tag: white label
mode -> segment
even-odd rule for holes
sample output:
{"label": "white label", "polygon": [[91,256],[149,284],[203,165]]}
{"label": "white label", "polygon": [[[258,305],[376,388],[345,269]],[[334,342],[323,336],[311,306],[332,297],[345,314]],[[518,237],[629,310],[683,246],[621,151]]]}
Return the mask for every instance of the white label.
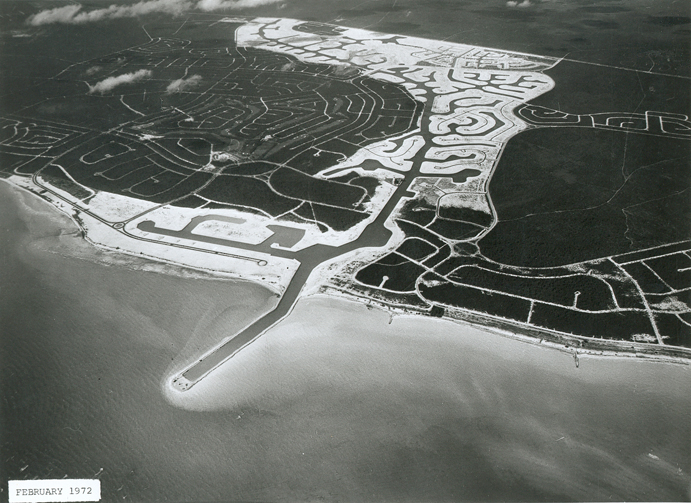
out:
{"label": "white label", "polygon": [[91,502],[100,501],[101,497],[100,479],[47,479],[45,480],[12,480],[8,481],[9,503],[73,502]]}

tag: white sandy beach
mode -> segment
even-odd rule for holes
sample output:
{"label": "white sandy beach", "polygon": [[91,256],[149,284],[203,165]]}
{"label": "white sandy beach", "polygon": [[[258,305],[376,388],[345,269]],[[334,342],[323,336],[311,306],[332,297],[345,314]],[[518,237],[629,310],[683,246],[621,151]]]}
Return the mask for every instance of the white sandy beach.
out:
{"label": "white sandy beach", "polygon": [[[135,457],[143,478],[134,485],[124,482],[123,493],[136,486],[138,496],[194,499],[188,489],[197,488],[196,498],[264,500],[346,499],[392,501],[507,499],[518,494],[530,500],[681,499],[690,485],[691,461],[684,446],[689,434],[691,375],[688,367],[630,359],[583,359],[578,369],[569,354],[503,337],[477,328],[428,318],[396,316],[390,325],[388,313],[354,302],[318,296],[302,300],[284,321],[184,394],[161,389],[170,373],[194,353],[196,344],[211,343],[254,317],[271,297],[266,290],[233,281],[211,281],[133,270],[94,254],[88,261],[72,258],[81,247],[97,252],[76,235],[68,220],[31,196],[29,205],[16,206],[29,233],[20,234],[15,257],[28,268],[6,303],[7,350],[17,357],[9,370],[20,379],[12,388],[40,399],[60,434],[26,459],[32,467],[47,455],[58,462],[57,470],[104,468],[103,484],[123,484]],[[34,444],[42,414],[23,421],[20,437],[25,446]],[[36,368],[50,371],[51,379],[34,388]],[[17,197],[3,185],[3,196]]]}

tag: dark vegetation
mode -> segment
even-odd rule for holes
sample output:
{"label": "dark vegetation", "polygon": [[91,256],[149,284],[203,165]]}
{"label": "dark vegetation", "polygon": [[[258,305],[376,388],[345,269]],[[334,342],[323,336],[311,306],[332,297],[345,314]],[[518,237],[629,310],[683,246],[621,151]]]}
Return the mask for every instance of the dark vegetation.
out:
{"label": "dark vegetation", "polygon": [[390,253],[377,260],[377,264],[384,265],[399,265],[404,263],[409,262],[408,257],[397,252],[393,253]]}
{"label": "dark vegetation", "polygon": [[76,198],[80,200],[92,195],[92,192],[85,189],[70,179],[60,167],[54,165],[50,165],[41,170],[41,177],[50,184],[58,188],[67,192]]}
{"label": "dark vegetation", "polygon": [[690,244],[687,240],[686,242],[674,243],[656,247],[655,249],[645,250],[629,253],[620,256],[612,257],[613,261],[619,264],[652,258],[661,255],[673,254],[674,253],[689,250]]}
{"label": "dark vegetation", "polygon": [[665,344],[680,346],[691,348],[691,326],[683,322],[680,316],[673,314],[655,314],[656,325]]}
{"label": "dark vegetation", "polygon": [[[490,185],[490,192],[498,214],[498,224],[480,243],[483,254],[496,261],[508,264],[532,267],[541,267],[572,263],[623,253],[668,241],[678,241],[691,237],[687,216],[689,210],[679,212],[677,205],[659,204],[661,200],[676,195],[684,205],[691,207],[691,188],[689,141],[614,131],[568,127],[530,130],[520,134],[508,143]],[[651,234],[658,222],[664,224],[662,235]]]}
{"label": "dark vegetation", "polygon": [[[203,206],[208,203],[208,201],[199,197],[195,195],[192,195],[176,201],[175,205],[179,207],[192,208],[199,208]],[[213,204],[212,202],[208,204]]]}
{"label": "dark vegetation", "polygon": [[458,256],[454,255],[443,261],[438,264],[435,268],[435,272],[443,276],[447,275],[459,267],[473,264],[475,261],[464,256]]}
{"label": "dark vegetation", "polygon": [[[27,157],[17,154],[5,151],[0,151],[0,172],[4,177],[8,177],[12,175],[15,168],[20,165],[27,162]],[[45,166],[45,159],[43,163]]]}
{"label": "dark vegetation", "polygon": [[129,188],[131,193],[136,196],[151,197],[169,190],[186,179],[187,177],[169,170],[164,170],[154,176],[136,184]]}
{"label": "dark vegetation", "polygon": [[654,294],[668,292],[670,291],[669,287],[662,282],[643,262],[636,262],[622,266],[633,278],[645,293],[652,293]]}
{"label": "dark vegetation", "polygon": [[306,219],[321,223],[336,231],[345,231],[368,217],[367,213],[313,203],[305,203],[293,213]]}
{"label": "dark vegetation", "polygon": [[492,222],[492,217],[490,214],[468,208],[457,207],[440,205],[438,210],[439,216],[447,219],[467,222],[476,224],[482,226],[489,226]]}
{"label": "dark vegetation", "polygon": [[474,288],[446,283],[440,285],[430,286],[421,283],[419,289],[422,296],[428,301],[471,310],[513,320],[526,321],[530,310],[530,301],[498,293],[487,292]]}
{"label": "dark vegetation", "polygon": [[125,145],[119,142],[111,141],[111,142],[101,145],[92,151],[84,155],[82,159],[84,163],[91,164],[110,158],[127,153],[130,149]]}
{"label": "dark vegetation", "polygon": [[211,173],[203,172],[194,172],[194,173],[185,178],[182,182],[177,184],[162,192],[150,197],[150,201],[162,204],[167,203],[174,203],[181,198],[187,196],[190,192],[190,188],[197,190],[204,186],[212,177]]}
{"label": "dark vegetation", "polygon": [[399,253],[407,257],[417,261],[420,261],[438,250],[429,243],[418,238],[408,238],[395,250]]}
{"label": "dark vegetation", "polygon": [[162,147],[173,156],[171,160],[175,161],[180,160],[185,161],[194,166],[204,165],[209,162],[211,149],[212,145],[206,140],[195,138],[173,138],[169,139],[160,139],[155,142]]}
{"label": "dark vegetation", "polygon": [[[34,95],[38,103],[25,109],[27,115],[53,123],[71,124],[54,145],[54,138],[41,136],[44,128],[61,129],[55,126],[33,126],[33,149],[44,140],[46,157],[25,167],[33,173],[55,158],[79,184],[94,189],[185,207],[198,207],[208,202],[276,216],[295,210],[291,217],[315,221],[321,229],[346,230],[369,216],[360,209],[380,184],[374,177],[355,177],[344,183],[312,176],[346,158],[368,143],[407,131],[416,124],[423,107],[401,86],[361,76],[360,72],[323,64],[303,63],[293,57],[253,48],[237,48],[229,35],[234,25],[209,28],[208,33],[201,33],[198,24],[185,29],[194,42],[163,38],[70,67],[48,86],[39,87]],[[143,70],[150,69],[153,76],[110,91],[89,93],[85,80],[92,85],[108,76]],[[3,173],[7,173],[30,159],[18,136],[14,145],[0,147]],[[182,92],[166,91],[168,84],[184,76],[193,61],[194,82]],[[16,121],[4,119],[0,131],[10,143]],[[298,29],[308,32],[337,29],[307,22]],[[226,152],[226,161],[212,161],[211,152]],[[87,137],[72,126],[84,126]]]}
{"label": "dark vegetation", "polygon": [[251,176],[258,175],[270,172],[276,169],[276,165],[262,161],[251,161],[249,162],[245,162],[241,164],[229,164],[224,168],[224,172],[235,175]]}
{"label": "dark vegetation", "polygon": [[634,312],[618,313],[614,312],[602,313],[585,313],[546,304],[536,303],[533,309],[531,323],[538,326],[571,334],[609,339],[631,340],[631,336],[639,334],[654,336],[654,332],[648,316],[645,312]]}
{"label": "dark vegetation", "polygon": [[553,303],[568,307],[573,306],[576,298],[575,292],[579,292],[576,308],[587,310],[602,310],[614,307],[610,290],[604,282],[594,277],[583,275],[549,278],[522,277],[498,273],[475,266],[459,268],[448,277],[456,282],[471,286],[482,287],[532,299]]}
{"label": "dark vegetation", "polygon": [[[290,165],[299,169],[300,171],[309,175],[314,175],[326,167],[335,165],[346,158],[346,155],[333,152],[325,152],[314,148],[310,148],[290,160]],[[350,150],[345,142],[338,142],[341,149],[346,148],[346,152]]]}
{"label": "dark vegetation", "polygon": [[379,182],[376,178],[363,176],[358,176],[358,177],[350,181],[350,184],[361,187],[365,189],[370,198],[375,194],[376,189],[379,185]]}
{"label": "dark vegetation", "polygon": [[687,113],[691,108],[691,97],[688,91],[689,87],[687,79],[674,77],[627,71],[567,61],[563,61],[552,68],[544,72],[555,80],[556,86],[552,90],[534,99],[529,103],[574,114],[584,114],[608,112],[626,112],[630,113],[650,110],[673,113]]}
{"label": "dark vegetation", "polygon": [[260,208],[272,216],[277,216],[297,208],[300,202],[282,196],[273,191],[266,183],[255,178],[231,175],[219,175],[210,184],[199,192],[200,196],[216,202]]}
{"label": "dark vegetation", "polygon": [[610,278],[603,278],[603,281],[606,281],[612,287],[618,306],[623,309],[635,308],[638,309],[643,309],[644,307],[642,296],[633,283],[633,282],[625,280],[614,280]]}
{"label": "dark vegetation", "polygon": [[[362,283],[371,286],[377,287],[384,282],[383,288],[399,292],[414,291],[417,278],[425,272],[425,268],[404,259],[399,263],[395,265],[390,265],[379,261],[369,265],[360,270],[356,275],[356,279]],[[385,276],[387,278],[384,283]]]}
{"label": "dark vegetation", "polygon": [[278,192],[285,196],[310,202],[326,204],[350,209],[357,208],[360,202],[366,195],[366,191],[362,188],[329,180],[315,178],[290,168],[279,168],[270,176],[270,185]]}
{"label": "dark vegetation", "polygon": [[400,220],[396,220],[396,224],[405,232],[406,236],[413,237],[417,237],[429,242],[436,247],[439,248],[443,247],[446,243],[433,233],[418,225]]}
{"label": "dark vegetation", "polygon": [[450,240],[465,240],[474,238],[482,232],[485,228],[474,224],[447,219],[438,217],[432,224],[427,226],[428,229]]}
{"label": "dark vegetation", "polygon": [[[43,157],[39,157],[33,158],[27,161],[26,157],[18,158],[18,156],[10,159],[18,161],[13,165],[11,164],[0,168],[0,176],[6,177],[15,173],[22,175],[31,175],[35,173],[45,166],[50,160]],[[0,164],[8,159],[1,152],[0,154]]]}
{"label": "dark vegetation", "polygon": [[405,202],[400,211],[400,218],[420,225],[424,227],[433,221],[436,215],[436,207],[426,204],[425,200],[417,199],[412,199]]}
{"label": "dark vegetation", "polygon": [[681,252],[673,255],[647,260],[645,262],[665,283],[675,290],[679,290],[691,287],[691,258]]}
{"label": "dark vegetation", "polygon": [[450,254],[450,249],[449,245],[444,245],[433,255],[425,260],[423,263],[427,268],[433,268],[441,262],[448,258]]}

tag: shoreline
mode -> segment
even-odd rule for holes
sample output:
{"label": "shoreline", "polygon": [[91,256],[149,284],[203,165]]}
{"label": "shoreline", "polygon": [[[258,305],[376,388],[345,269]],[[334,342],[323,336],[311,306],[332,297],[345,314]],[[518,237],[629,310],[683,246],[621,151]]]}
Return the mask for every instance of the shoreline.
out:
{"label": "shoreline", "polygon": [[[474,315],[470,314],[466,317],[433,317],[416,308],[399,308],[374,300],[365,304],[355,296],[339,290],[326,287],[319,291],[300,297],[293,307],[298,308],[301,302],[323,301],[335,304],[342,302],[351,307],[362,307],[389,315],[389,323],[380,328],[391,324],[394,318],[404,321],[423,321],[429,323],[446,325],[451,324],[459,329],[459,335],[464,328],[487,333],[528,345],[534,348],[542,348],[574,357],[574,367],[579,368],[579,358],[603,360],[610,359],[620,361],[638,361],[687,367],[691,366],[691,352],[681,351],[682,355],[660,354],[659,348],[639,348],[637,352],[626,348],[615,350],[600,348],[596,349],[575,343],[580,340],[575,336],[556,334],[546,334],[542,337],[535,337],[511,331],[507,328],[500,328],[498,324],[482,324],[469,321]],[[174,384],[174,379],[182,374],[181,371],[169,372],[162,380],[163,391],[166,395],[171,394],[182,397],[189,391],[220,370],[227,364],[275,330],[280,330],[281,325],[289,322],[292,310],[286,316],[237,350],[229,357],[197,380],[188,388],[182,389]],[[348,308],[334,306],[338,309],[348,311]],[[223,342],[232,340],[234,336]]]}
{"label": "shoreline", "polygon": [[[40,195],[9,180],[2,180],[19,204],[19,211],[27,215],[49,219],[54,225],[69,222],[73,228],[59,234],[45,237],[52,237],[75,253],[63,253],[54,246],[46,247],[46,251],[110,266],[120,266],[134,270],[167,274],[181,278],[220,281],[247,282],[276,293],[265,284],[212,269],[196,268],[146,254],[136,254],[102,245],[90,240],[86,231],[73,216]],[[639,343],[582,337],[523,326],[477,313],[472,313],[445,306],[445,317],[436,319],[452,322],[459,326],[468,326],[536,346],[541,346],[574,356],[576,363],[580,357],[595,358],[630,358],[655,362],[691,366],[691,349],[666,346],[649,346]],[[344,300],[377,308],[389,314],[391,318],[405,316],[423,317],[434,320],[425,310],[411,306],[404,308],[388,304],[381,300],[370,299],[366,302],[355,294],[330,286],[317,286],[308,281],[311,292],[300,297],[298,301],[322,296],[332,299]],[[288,317],[289,314],[238,351],[239,353]],[[173,389],[172,379],[177,373],[165,376],[166,387]],[[71,238],[71,242],[64,243],[63,237]],[[42,207],[35,207],[32,203],[38,203]]]}
{"label": "shoreline", "polygon": [[[639,343],[606,339],[596,339],[551,331],[521,325],[479,313],[468,312],[452,307],[444,306],[446,314],[440,318],[430,316],[425,310],[410,306],[404,308],[388,304],[382,300],[371,299],[367,305],[389,313],[390,318],[405,316],[423,316],[431,320],[442,320],[451,322],[461,326],[467,326],[533,345],[545,347],[576,356],[611,358],[631,358],[670,364],[691,365],[691,349],[672,346],[651,346]],[[333,286],[324,286],[313,296],[322,295],[357,302],[357,296]]]}
{"label": "shoreline", "polygon": [[[15,199],[20,214],[32,218],[36,215],[40,218],[46,218],[51,224],[59,226],[67,222],[74,227],[65,233],[63,227],[58,235],[35,236],[39,238],[54,237],[59,245],[70,248],[74,253],[63,253],[54,246],[43,248],[48,252],[97,263],[107,266],[121,266],[132,270],[166,274],[182,278],[220,281],[247,282],[264,288],[276,294],[277,292],[264,283],[251,280],[213,269],[195,267],[152,255],[114,248],[91,240],[85,228],[76,220],[74,216],[55,204],[50,200],[24,186],[14,183],[10,180],[0,178],[1,181]],[[61,238],[74,238],[70,243]],[[27,223],[30,232],[32,226]],[[21,218],[26,222],[28,218]],[[42,207],[33,206],[37,204]]]}

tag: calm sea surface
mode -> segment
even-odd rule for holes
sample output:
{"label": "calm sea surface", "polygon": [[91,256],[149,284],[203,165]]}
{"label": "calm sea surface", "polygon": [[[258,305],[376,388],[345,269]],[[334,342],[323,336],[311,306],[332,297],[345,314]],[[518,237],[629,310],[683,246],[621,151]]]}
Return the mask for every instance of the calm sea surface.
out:
{"label": "calm sea surface", "polygon": [[[0,183],[0,325],[2,332],[2,478],[101,478],[105,501],[270,501],[345,500],[352,501],[499,500],[680,500],[688,498],[691,468],[688,440],[691,436],[691,370],[688,366],[583,357],[578,369],[569,355],[510,340],[469,327],[424,319],[396,318],[389,324],[388,314],[349,302],[316,297],[301,302],[287,320],[184,395],[166,389],[163,381],[205,345],[228,334],[276,301],[269,292],[247,283],[196,279],[136,270],[131,267],[105,265],[111,258],[94,252],[67,233],[73,230],[43,203],[30,204]],[[81,259],[61,255],[69,249]]]}
{"label": "calm sea surface", "polygon": [[[269,309],[277,301],[270,292],[249,283],[196,279],[150,271],[154,265],[97,252],[72,234],[75,227],[44,204],[25,199],[0,182],[0,502],[6,499],[5,479],[100,477],[105,501],[234,501],[685,500],[691,499],[691,368],[684,366],[618,359],[581,358],[578,369],[569,355],[507,339],[474,328],[425,319],[388,319],[388,314],[353,303],[322,298],[304,299],[284,322],[184,395],[170,392],[163,382],[199,353]],[[689,75],[689,3],[673,0],[521,2],[525,7],[481,0],[289,0],[253,10],[249,14],[332,21],[345,25],[648,70]],[[0,71],[2,112],[14,112],[37,99],[31,88],[70,64],[147,41],[142,24],[157,37],[175,33],[186,19],[152,18],[39,29],[33,38],[14,37],[13,30],[25,30],[26,15],[45,4],[3,1],[1,63],[11,71]],[[93,0],[84,9],[113,3]]]}

